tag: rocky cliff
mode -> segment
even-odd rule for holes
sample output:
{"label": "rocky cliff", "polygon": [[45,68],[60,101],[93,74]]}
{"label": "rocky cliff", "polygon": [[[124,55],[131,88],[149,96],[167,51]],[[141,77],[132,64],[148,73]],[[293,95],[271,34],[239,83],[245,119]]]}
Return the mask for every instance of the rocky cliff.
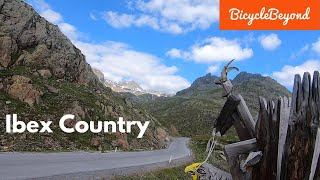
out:
{"label": "rocky cliff", "polygon": [[[48,22],[33,10],[31,6],[20,0],[0,0],[0,117],[0,151],[18,151],[23,150],[32,151],[55,150],[70,150],[85,149],[106,150],[118,147],[123,149],[160,148],[165,145],[167,134],[159,127],[159,123],[145,111],[135,107],[125,99],[112,93],[110,89],[101,84],[82,54],[66,36],[62,34],[58,27]],[[76,116],[76,120],[67,122],[66,125],[72,127],[78,121],[117,120],[121,115],[125,120],[146,121],[152,121],[150,125],[143,139],[135,139],[138,129],[133,129],[133,134],[123,134],[119,133],[111,134],[76,133],[68,134],[61,131],[58,126],[59,119],[66,113],[71,113]],[[41,121],[49,120],[53,121],[52,128],[54,132],[45,134],[31,133],[11,134],[5,133],[4,121],[5,115],[17,113],[20,120],[27,122],[32,120]]]}
{"label": "rocky cliff", "polygon": [[0,69],[6,69],[12,67],[24,65],[51,70],[53,76],[60,79],[64,79],[69,81],[83,83],[96,83],[97,80],[92,71],[90,66],[86,63],[84,55],[75,47],[67,37],[63,35],[57,26],[51,24],[35,12],[32,7],[19,0],[0,0],[0,44],[1,48],[0,55]]}

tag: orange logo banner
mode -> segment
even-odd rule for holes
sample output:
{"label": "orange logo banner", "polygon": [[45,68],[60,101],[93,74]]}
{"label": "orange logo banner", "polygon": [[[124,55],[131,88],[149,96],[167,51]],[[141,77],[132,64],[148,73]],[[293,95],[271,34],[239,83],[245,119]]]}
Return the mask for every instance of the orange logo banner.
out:
{"label": "orange logo banner", "polygon": [[220,0],[220,30],[320,30],[320,0]]}

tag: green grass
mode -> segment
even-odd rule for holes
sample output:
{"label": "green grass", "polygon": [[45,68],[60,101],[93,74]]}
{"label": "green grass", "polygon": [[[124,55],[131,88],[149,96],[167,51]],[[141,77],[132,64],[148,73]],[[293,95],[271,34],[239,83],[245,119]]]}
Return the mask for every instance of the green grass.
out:
{"label": "green grass", "polygon": [[[191,148],[195,158],[192,163],[186,164],[176,167],[170,168],[166,168],[154,171],[142,173],[137,174],[137,173],[126,176],[118,177],[113,178],[116,180],[178,180],[176,179],[183,180],[193,180],[189,174],[184,173],[185,167],[193,163],[199,162],[203,162],[206,158],[208,154],[207,155],[206,149],[207,143],[211,136],[210,134],[205,134],[203,135],[198,135],[193,137],[190,144],[190,148]],[[221,169],[229,173],[229,167],[226,160],[222,158],[223,154],[220,154],[223,150],[221,145],[215,147],[215,151],[210,157],[208,162],[216,167]],[[233,128],[224,137],[218,140],[218,143],[224,145],[230,141],[238,141],[238,139]]]}
{"label": "green grass", "polygon": [[167,168],[150,172],[144,172],[133,174],[129,176],[115,177],[114,180],[190,180],[192,179],[191,176],[185,173],[184,172],[184,168],[188,165],[178,166],[180,167]]}

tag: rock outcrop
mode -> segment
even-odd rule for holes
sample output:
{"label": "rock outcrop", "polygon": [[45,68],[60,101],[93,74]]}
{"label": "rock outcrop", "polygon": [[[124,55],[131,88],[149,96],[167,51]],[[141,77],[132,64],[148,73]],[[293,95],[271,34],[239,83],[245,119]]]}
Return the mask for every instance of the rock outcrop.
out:
{"label": "rock outcrop", "polygon": [[40,98],[42,94],[42,92],[36,89],[31,83],[32,82],[31,79],[28,78],[23,76],[15,75],[11,78],[12,83],[9,87],[8,89],[8,93],[13,97],[25,102],[31,106],[33,106],[36,102],[37,104],[40,102]]}
{"label": "rock outcrop", "polygon": [[0,0],[0,45],[1,49],[0,54],[0,69],[6,69],[13,66],[24,65],[33,66],[40,69],[49,69],[55,77],[75,82],[84,83],[97,83],[97,79],[91,68],[86,62],[84,56],[59,29],[58,26],[51,24],[33,10],[32,7],[20,0]]}
{"label": "rock outcrop", "polygon": [[93,70],[94,74],[98,77],[99,81],[103,83],[105,81],[104,74],[99,70],[95,68],[93,68]]}

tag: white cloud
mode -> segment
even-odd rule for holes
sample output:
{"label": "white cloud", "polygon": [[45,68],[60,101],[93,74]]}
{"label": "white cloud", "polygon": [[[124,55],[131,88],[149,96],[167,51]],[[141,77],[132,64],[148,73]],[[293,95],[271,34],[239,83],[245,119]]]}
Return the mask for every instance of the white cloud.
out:
{"label": "white cloud", "polygon": [[137,27],[146,26],[152,27],[154,29],[159,29],[159,26],[156,18],[150,16],[144,15],[141,16],[134,21],[136,22],[134,22]]}
{"label": "white cloud", "polygon": [[208,73],[216,74],[218,72],[219,68],[219,66],[217,65],[213,66],[209,66],[207,70]]}
{"label": "white cloud", "polygon": [[298,52],[294,53],[290,56],[290,59],[294,59],[298,58],[298,57],[303,55],[303,54],[309,50],[309,45],[307,44],[301,48]]}
{"label": "white cloud", "polygon": [[272,34],[260,36],[259,39],[260,42],[262,46],[265,50],[267,50],[271,51],[276,49],[281,45],[282,41],[279,39],[277,34],[273,34],[272,32]]}
{"label": "white cloud", "polygon": [[153,28],[154,29],[159,29],[159,26],[156,18],[147,15],[143,15],[138,17],[134,15],[126,14],[120,14],[116,12],[110,11],[104,13],[103,18],[105,21],[113,27],[116,28],[125,28],[133,26],[133,25],[137,27],[148,26]]}
{"label": "white cloud", "polygon": [[31,0],[30,3],[39,10],[39,14],[47,20],[53,24],[58,25],[60,29],[72,42],[76,41],[79,37],[81,33],[77,31],[77,29],[72,25],[68,23],[64,22],[63,17],[61,14],[51,9],[50,5],[49,5],[43,0]]}
{"label": "white cloud", "polygon": [[155,90],[159,90],[168,92],[172,93],[187,87],[191,84],[187,80],[179,76],[175,75],[178,69],[174,66],[166,66],[162,64],[160,59],[152,55],[145,53],[132,50],[128,45],[114,42],[110,42],[103,44],[92,44],[79,42],[74,45],[80,48],[87,58],[87,60],[92,66],[102,70],[106,78],[115,81],[122,81],[126,79],[131,79],[136,81],[140,83],[143,88]]}
{"label": "white cloud", "polygon": [[69,38],[73,41],[75,41],[79,38],[80,32],[78,32],[76,28],[72,25],[68,23],[62,22],[63,23],[59,23],[58,25],[61,31]]}
{"label": "white cloud", "polygon": [[318,38],[318,41],[312,44],[312,50],[316,51],[314,52],[320,53],[320,38]]}
{"label": "white cloud", "polygon": [[281,71],[275,72],[273,72],[273,77],[280,83],[285,86],[292,88],[295,74],[301,74],[299,75],[303,76],[304,72],[308,72],[312,75],[315,70],[319,70],[320,68],[320,61],[318,60],[309,60],[300,65],[296,66],[287,65],[282,68]]}
{"label": "white cloud", "polygon": [[108,23],[114,27],[116,28],[129,27],[132,25],[135,20],[135,16],[134,15],[124,14],[119,14],[116,12],[109,11],[105,13],[103,17],[106,21]]}
{"label": "white cloud", "polygon": [[253,56],[253,50],[250,48],[246,48],[242,47],[240,42],[235,39],[227,39],[219,37],[214,37],[203,40],[201,43],[196,44],[191,47],[190,51],[183,51],[175,48],[170,50],[165,54],[173,58],[178,58],[190,60],[200,63],[213,63],[230,61],[232,59],[240,60],[247,59]]}
{"label": "white cloud", "polygon": [[91,19],[95,21],[98,20],[98,19],[95,14],[91,12],[92,13],[89,13],[90,20]]}
{"label": "white cloud", "polygon": [[[47,16],[48,14],[52,14],[52,16],[48,16],[52,21],[52,23],[56,23],[64,34],[71,39],[75,46],[79,48],[86,57],[86,61],[92,66],[101,70],[104,74],[106,78],[115,81],[120,81],[129,79],[136,81],[141,84],[142,87],[148,90],[158,90],[172,93],[190,86],[190,84],[187,80],[180,76],[176,75],[178,68],[174,66],[167,66],[162,63],[162,60],[157,57],[147,53],[135,51],[126,44],[117,42],[109,42],[98,44],[84,42],[79,39],[81,33],[72,25],[64,22],[63,17],[57,12],[53,11],[45,1],[41,0],[35,0],[31,2],[39,9],[41,16]],[[123,16],[123,19],[113,20],[120,26],[126,23],[130,23],[130,17]],[[145,17],[140,23],[150,23],[149,19]],[[45,12],[51,12],[49,13],[43,13]]]}
{"label": "white cloud", "polygon": [[[116,28],[122,28],[134,26],[138,26],[139,22],[147,17],[147,22],[141,23],[145,26],[147,26],[152,28],[158,30],[175,34],[179,34],[197,29],[205,29],[209,28],[211,24],[219,20],[219,0],[205,0],[201,1],[197,0],[152,0],[148,1],[140,0],[138,1],[129,1],[129,5],[131,10],[136,10],[136,15],[130,14],[120,14],[116,12],[109,11],[104,14],[104,18],[108,24]],[[127,23],[122,23],[125,21]]]}
{"label": "white cloud", "polygon": [[172,49],[167,52],[166,53],[167,56],[174,58],[183,58],[183,56],[181,52],[181,50],[174,48]]}
{"label": "white cloud", "polygon": [[58,13],[50,9],[46,9],[41,13],[41,17],[42,16],[47,20],[52,23],[57,24],[63,21],[63,20],[62,16]]}

